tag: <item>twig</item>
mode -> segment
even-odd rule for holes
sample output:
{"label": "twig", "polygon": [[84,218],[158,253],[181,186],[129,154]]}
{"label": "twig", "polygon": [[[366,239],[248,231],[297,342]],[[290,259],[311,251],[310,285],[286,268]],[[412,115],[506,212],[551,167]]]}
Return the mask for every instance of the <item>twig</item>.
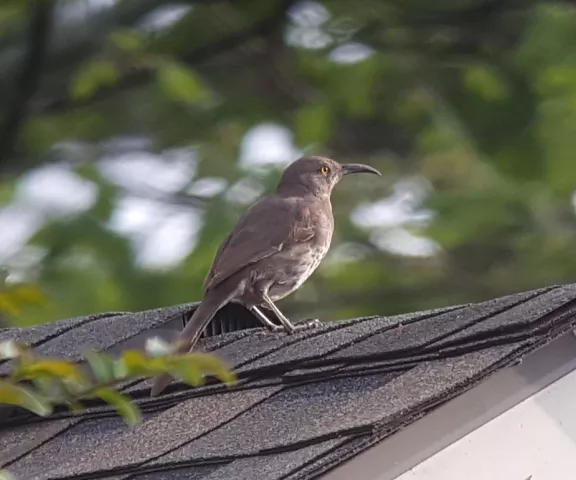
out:
{"label": "twig", "polygon": [[[198,48],[181,57],[181,61],[190,64],[198,64],[239,46],[241,44],[257,36],[266,35],[275,31],[279,23],[283,20],[288,9],[294,4],[296,0],[280,0],[280,6],[274,13],[244,30],[230,35],[207,45]],[[52,99],[40,104],[33,110],[37,113],[48,114],[85,106],[107,98],[116,93],[142,84],[152,79],[152,73],[147,70],[140,70],[125,76],[113,86],[102,89],[90,99],[82,102],[72,100],[67,96]]]}
{"label": "twig", "polygon": [[19,132],[28,112],[29,102],[35,93],[39,85],[44,61],[48,47],[54,8],[54,0],[36,0],[31,6],[31,16],[29,28],[29,46],[27,55],[24,59],[22,69],[15,86],[16,91],[13,97],[12,105],[8,108],[8,112],[0,129],[0,171],[13,151]]}

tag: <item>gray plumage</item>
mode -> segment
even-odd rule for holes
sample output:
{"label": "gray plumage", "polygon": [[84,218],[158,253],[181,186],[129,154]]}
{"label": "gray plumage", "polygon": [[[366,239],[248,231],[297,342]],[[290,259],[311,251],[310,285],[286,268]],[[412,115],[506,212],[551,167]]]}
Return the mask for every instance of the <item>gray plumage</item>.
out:
{"label": "gray plumage", "polygon": [[[219,248],[204,284],[204,298],[181,333],[174,349],[176,353],[183,353],[191,350],[210,321],[220,308],[232,301],[238,302],[253,312],[263,325],[272,330],[282,328],[291,333],[298,329],[314,327],[320,323],[316,321],[294,326],[273,303],[292,293],[301,286],[319,265],[329,250],[334,229],[334,223],[330,195],[335,185],[347,174],[364,172],[380,175],[374,168],[359,164],[340,164],[328,158],[313,156],[299,159],[286,168],[274,193],[262,199],[251,206]],[[156,378],[151,389],[151,396],[157,396],[171,381],[171,375],[163,374]],[[261,310],[261,305],[270,308],[282,323],[281,328],[269,320]]]}

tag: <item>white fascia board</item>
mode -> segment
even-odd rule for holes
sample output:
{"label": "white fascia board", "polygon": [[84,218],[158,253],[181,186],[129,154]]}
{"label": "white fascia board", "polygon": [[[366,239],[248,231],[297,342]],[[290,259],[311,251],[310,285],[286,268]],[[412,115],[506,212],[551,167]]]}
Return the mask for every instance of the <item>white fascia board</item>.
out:
{"label": "white fascia board", "polygon": [[576,478],[576,370],[547,387],[423,462],[399,477],[398,480],[511,480],[572,480]]}

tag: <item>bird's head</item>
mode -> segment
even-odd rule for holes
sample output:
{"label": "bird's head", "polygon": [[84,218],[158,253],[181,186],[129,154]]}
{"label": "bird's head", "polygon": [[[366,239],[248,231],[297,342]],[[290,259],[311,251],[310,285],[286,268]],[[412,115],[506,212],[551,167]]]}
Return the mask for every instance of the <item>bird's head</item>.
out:
{"label": "bird's head", "polygon": [[278,186],[278,191],[289,194],[301,192],[311,193],[318,196],[329,195],[336,184],[346,175],[357,173],[368,173],[382,175],[379,171],[369,166],[361,164],[341,164],[329,158],[317,156],[309,156],[300,158],[292,163],[284,170]]}

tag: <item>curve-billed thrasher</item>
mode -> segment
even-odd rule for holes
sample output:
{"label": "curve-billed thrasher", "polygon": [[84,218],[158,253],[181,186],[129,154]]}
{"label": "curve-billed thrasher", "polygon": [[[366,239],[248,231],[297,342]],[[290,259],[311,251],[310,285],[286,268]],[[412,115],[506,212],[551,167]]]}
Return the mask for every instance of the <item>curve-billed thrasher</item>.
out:
{"label": "curve-billed thrasher", "polygon": [[[251,206],[219,249],[204,283],[204,297],[178,339],[175,353],[183,353],[192,349],[209,322],[219,309],[231,301],[236,301],[252,311],[262,324],[271,330],[284,329],[290,333],[301,328],[309,328],[319,324],[318,320],[295,326],[284,316],[274,303],[297,290],[319,265],[329,249],[334,228],[333,216],[330,195],[335,185],[347,174],[366,172],[381,175],[376,169],[362,164],[340,164],[328,158],[313,156],[299,159],[286,168],[274,193]],[[151,396],[157,396],[171,381],[171,375],[163,374],[155,379],[151,391]],[[274,312],[283,327],[279,327],[269,320],[260,309],[261,305],[266,306]]]}

